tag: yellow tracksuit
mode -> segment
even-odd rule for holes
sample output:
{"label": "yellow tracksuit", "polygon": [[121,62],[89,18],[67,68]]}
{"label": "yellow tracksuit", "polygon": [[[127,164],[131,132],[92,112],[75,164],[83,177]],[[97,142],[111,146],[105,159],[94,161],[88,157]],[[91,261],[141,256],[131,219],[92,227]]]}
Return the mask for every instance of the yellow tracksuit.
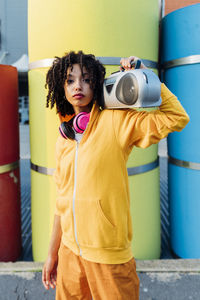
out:
{"label": "yellow tracksuit", "polygon": [[57,166],[54,176],[56,182],[58,193],[56,204],[56,214],[61,216],[62,236],[62,242],[75,253],[90,261],[101,263],[119,264],[129,261],[133,256],[131,250],[132,228],[130,210],[129,208],[130,204],[126,163],[133,146],[145,148],[165,137],[172,131],[179,131],[184,128],[189,120],[189,118],[177,98],[162,84],[161,90],[162,104],[157,110],[149,112],[143,111],[137,111],[133,109],[100,110],[96,103],[93,106],[88,125],[79,144],[75,140],[65,139],[59,135],[57,142],[56,149]]}
{"label": "yellow tracksuit", "polygon": [[[145,148],[159,141],[173,131],[181,131],[190,119],[177,99],[162,83],[161,90],[162,105],[156,110],[149,112],[130,109],[100,110],[97,104],[93,105],[88,125],[79,144],[76,140],[65,139],[59,135],[56,146],[56,157],[57,163],[54,175],[58,193],[55,214],[61,216],[62,242],[59,253],[58,280],[56,299],[98,299],[106,300],[122,299],[139,300],[139,282],[131,249],[132,229],[130,210],[130,203],[126,162],[131,151],[134,146]],[[105,278],[109,279],[109,285]]]}

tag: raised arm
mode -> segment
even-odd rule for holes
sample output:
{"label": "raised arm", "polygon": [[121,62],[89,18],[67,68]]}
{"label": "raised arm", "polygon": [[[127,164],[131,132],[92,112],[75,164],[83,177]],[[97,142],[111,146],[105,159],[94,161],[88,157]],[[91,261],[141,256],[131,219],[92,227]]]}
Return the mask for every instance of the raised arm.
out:
{"label": "raised arm", "polygon": [[[157,143],[163,138],[167,136],[170,132],[177,131],[181,131],[186,125],[189,121],[189,118],[187,114],[179,101],[175,95],[171,93],[169,89],[162,83],[161,86],[161,93],[162,103],[160,107],[153,111],[140,111],[133,109],[113,110],[113,125],[115,132],[117,138],[121,147],[129,151],[132,146],[136,146],[140,147],[145,148],[153,144]],[[137,57],[130,56],[129,58],[121,60],[122,67],[126,69],[126,70],[130,69],[130,61]],[[146,68],[145,67],[142,63],[142,68]]]}

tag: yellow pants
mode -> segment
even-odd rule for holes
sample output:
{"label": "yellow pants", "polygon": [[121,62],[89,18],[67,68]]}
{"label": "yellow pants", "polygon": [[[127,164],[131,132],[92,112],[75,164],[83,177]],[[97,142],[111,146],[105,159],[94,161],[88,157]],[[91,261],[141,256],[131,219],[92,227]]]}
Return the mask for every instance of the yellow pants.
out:
{"label": "yellow pants", "polygon": [[74,299],[87,300],[139,300],[139,279],[136,272],[136,263],[133,257],[129,262],[122,264],[103,264],[91,262],[86,260],[81,257],[76,255],[70,250],[62,244],[59,250],[59,255],[57,277],[56,300]]}

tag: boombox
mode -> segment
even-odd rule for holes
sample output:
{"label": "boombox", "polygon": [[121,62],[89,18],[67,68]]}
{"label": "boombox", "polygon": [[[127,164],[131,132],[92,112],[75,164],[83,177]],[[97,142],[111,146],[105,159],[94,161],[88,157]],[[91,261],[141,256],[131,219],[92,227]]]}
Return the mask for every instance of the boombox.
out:
{"label": "boombox", "polygon": [[104,80],[103,92],[104,96],[104,102],[105,108],[111,109],[120,108],[128,108],[151,107],[160,106],[161,102],[161,83],[158,77],[154,72],[149,69],[136,69],[128,71],[122,71],[114,73]]}

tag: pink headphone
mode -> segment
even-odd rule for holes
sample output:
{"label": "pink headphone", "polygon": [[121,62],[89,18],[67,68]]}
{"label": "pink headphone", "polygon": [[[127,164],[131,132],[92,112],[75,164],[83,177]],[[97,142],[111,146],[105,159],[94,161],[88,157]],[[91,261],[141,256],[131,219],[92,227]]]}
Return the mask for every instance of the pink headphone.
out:
{"label": "pink headphone", "polygon": [[[90,115],[90,113],[82,112],[80,113],[74,117],[73,122],[73,126],[76,132],[79,133],[83,133],[85,130],[89,121]],[[68,139],[66,138],[70,138],[71,134],[71,130],[73,135],[73,131],[70,125],[67,124],[67,122],[64,122],[60,124],[59,130],[63,138]]]}
{"label": "pink headphone", "polygon": [[90,113],[82,112],[75,116],[75,117],[73,121],[73,126],[76,132],[79,133],[83,133],[86,128],[89,121],[90,115]]}

